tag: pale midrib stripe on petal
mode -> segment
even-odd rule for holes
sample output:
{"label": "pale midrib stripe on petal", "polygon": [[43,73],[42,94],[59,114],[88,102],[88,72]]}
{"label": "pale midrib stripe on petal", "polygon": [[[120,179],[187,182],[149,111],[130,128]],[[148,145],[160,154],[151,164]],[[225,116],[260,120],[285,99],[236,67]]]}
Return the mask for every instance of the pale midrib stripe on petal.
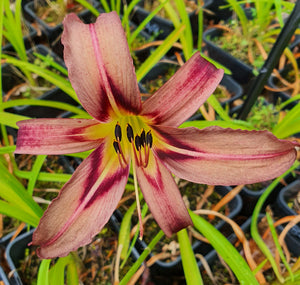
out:
{"label": "pale midrib stripe on petal", "polygon": [[89,29],[91,34],[92,42],[94,50],[96,61],[99,73],[100,76],[105,90],[107,91],[106,94],[108,98],[112,108],[115,113],[119,116],[121,115],[118,108],[111,89],[107,75],[104,69],[103,70],[104,64],[104,63],[99,46],[99,39],[98,39],[94,24],[89,24]]}

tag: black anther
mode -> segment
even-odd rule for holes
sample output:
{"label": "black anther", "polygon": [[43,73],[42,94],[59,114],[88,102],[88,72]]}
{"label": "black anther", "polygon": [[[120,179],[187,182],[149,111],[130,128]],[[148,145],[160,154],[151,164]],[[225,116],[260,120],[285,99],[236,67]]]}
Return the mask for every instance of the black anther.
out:
{"label": "black anther", "polygon": [[145,141],[146,141],[145,137],[146,135],[144,130],[143,130],[140,136],[141,142],[141,146],[145,147],[143,146],[145,146]]}
{"label": "black anther", "polygon": [[121,141],[122,135],[121,130],[121,128],[118,122],[115,127],[115,136],[117,141]]}
{"label": "black anther", "polygon": [[116,153],[120,153],[120,147],[118,142],[116,141],[114,141],[113,144],[114,148],[116,152]]}
{"label": "black anther", "polygon": [[135,140],[135,146],[138,151],[141,149],[141,140],[140,136],[136,135]]}
{"label": "black anther", "polygon": [[127,137],[130,143],[132,142],[134,137],[133,132],[133,130],[130,124],[127,124]]}
{"label": "black anther", "polygon": [[146,144],[151,148],[152,147],[153,139],[151,132],[152,131],[148,131],[146,137]]}

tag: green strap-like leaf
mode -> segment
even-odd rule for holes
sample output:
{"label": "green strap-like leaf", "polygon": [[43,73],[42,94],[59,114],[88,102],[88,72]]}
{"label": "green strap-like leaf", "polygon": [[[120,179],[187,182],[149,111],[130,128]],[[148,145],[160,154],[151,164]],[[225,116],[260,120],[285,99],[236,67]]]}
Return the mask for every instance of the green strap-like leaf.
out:
{"label": "green strap-like leaf", "polygon": [[178,39],[180,35],[184,30],[184,27],[185,26],[181,25],[171,33],[166,39],[163,44],[160,45],[147,59],[139,68],[136,73],[137,79],[139,82],[151,69],[167,52]]}
{"label": "green strap-like leaf", "polygon": [[43,259],[39,268],[37,281],[37,285],[50,285],[49,282],[49,269],[51,261],[51,259]]}
{"label": "green strap-like leaf", "polygon": [[196,259],[186,230],[185,228],[177,233],[178,241],[180,246],[180,250],[184,272],[185,278],[187,285],[202,285],[203,283]]}
{"label": "green strap-like leaf", "polygon": [[241,284],[248,285],[257,285],[259,284],[256,279],[254,275],[247,264],[243,258],[237,250],[217,229],[203,218],[197,215],[190,211],[190,215],[194,224],[194,227],[203,235],[208,239],[211,244],[228,265],[234,273]]}

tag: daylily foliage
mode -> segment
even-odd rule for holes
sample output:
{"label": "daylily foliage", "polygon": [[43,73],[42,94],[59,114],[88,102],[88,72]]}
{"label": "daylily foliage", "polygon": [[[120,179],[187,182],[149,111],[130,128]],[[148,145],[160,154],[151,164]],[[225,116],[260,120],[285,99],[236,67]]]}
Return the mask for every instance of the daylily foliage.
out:
{"label": "daylily foliage", "polygon": [[120,21],[116,12],[100,15],[95,24],[83,24],[74,13],[65,17],[62,41],[65,49],[64,55],[71,83],[83,106],[94,119],[35,119],[18,122],[19,129],[16,153],[45,154],[65,154],[94,149],[92,153],[84,160],[45,212],[33,236],[32,245],[38,245],[38,255],[42,258],[50,258],[67,255],[71,251],[90,242],[107,222],[122,197],[131,165],[144,197],[155,219],[167,236],[193,224],[171,173],[181,178],[197,183],[231,185],[256,182],[271,179],[279,175],[290,167],[296,158],[295,143],[278,139],[267,131],[253,132],[212,127],[204,129],[190,128],[181,129],[177,128],[202,105],[221,81],[223,73],[196,53],[191,58],[171,79],[146,101],[142,102],[126,38]]}

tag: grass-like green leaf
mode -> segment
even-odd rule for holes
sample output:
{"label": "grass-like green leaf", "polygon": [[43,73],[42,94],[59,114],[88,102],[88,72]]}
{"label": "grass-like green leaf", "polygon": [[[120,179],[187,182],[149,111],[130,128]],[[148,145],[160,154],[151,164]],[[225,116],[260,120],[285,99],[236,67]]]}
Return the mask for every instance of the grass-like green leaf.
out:
{"label": "grass-like green leaf", "polygon": [[11,113],[5,112],[0,111],[0,124],[2,124],[16,129],[18,128],[16,124],[18,121],[30,119],[29,117],[24,116]]}
{"label": "grass-like green leaf", "polygon": [[132,216],[136,208],[136,202],[134,202],[126,212],[122,220],[118,237],[118,246],[122,246],[121,257],[121,259],[125,259],[127,256],[127,254],[130,242],[130,238],[131,220]]}
{"label": "grass-like green leaf", "polygon": [[180,128],[191,127],[196,127],[200,129],[201,129],[212,126],[218,126],[224,128],[238,129],[247,130],[254,130],[254,128],[248,123],[244,121],[239,120],[225,121],[216,120],[214,121],[194,120],[196,121],[187,121],[183,123],[180,127]]}
{"label": "grass-like green leaf", "polygon": [[198,285],[202,285],[203,283],[196,259],[186,230],[185,228],[177,233],[178,241],[180,246],[180,250],[184,272],[185,278],[187,285],[192,285],[196,284]]}
{"label": "grass-like green leaf", "polygon": [[49,285],[49,269],[51,261],[51,259],[43,259],[39,268],[37,281],[37,285]]}
{"label": "grass-like green leaf", "polygon": [[259,285],[254,275],[245,261],[240,254],[232,244],[212,225],[203,218],[197,215],[190,211],[190,215],[194,224],[194,227],[203,235],[209,240],[211,244],[228,265],[234,273],[239,281],[239,284],[250,285]]}
{"label": "grass-like green leaf", "polygon": [[80,4],[84,7],[90,11],[91,11],[91,13],[97,17],[98,17],[100,13],[99,12],[89,1],[83,0],[76,0],[76,2]]}
{"label": "grass-like green leaf", "polygon": [[[0,161],[0,170],[1,174],[0,187],[0,197],[6,201],[10,204],[18,207],[22,210],[37,218],[37,220],[42,216],[43,212],[36,202],[32,199],[31,195],[27,192],[22,184],[10,173],[5,165]],[[0,210],[1,212],[1,207]]]}
{"label": "grass-like green leaf", "polygon": [[146,60],[139,68],[136,73],[137,79],[139,82],[151,69],[167,52],[178,39],[180,35],[184,30],[184,25],[180,25],[180,27],[179,27],[172,32],[166,39],[163,44],[160,45]]}

